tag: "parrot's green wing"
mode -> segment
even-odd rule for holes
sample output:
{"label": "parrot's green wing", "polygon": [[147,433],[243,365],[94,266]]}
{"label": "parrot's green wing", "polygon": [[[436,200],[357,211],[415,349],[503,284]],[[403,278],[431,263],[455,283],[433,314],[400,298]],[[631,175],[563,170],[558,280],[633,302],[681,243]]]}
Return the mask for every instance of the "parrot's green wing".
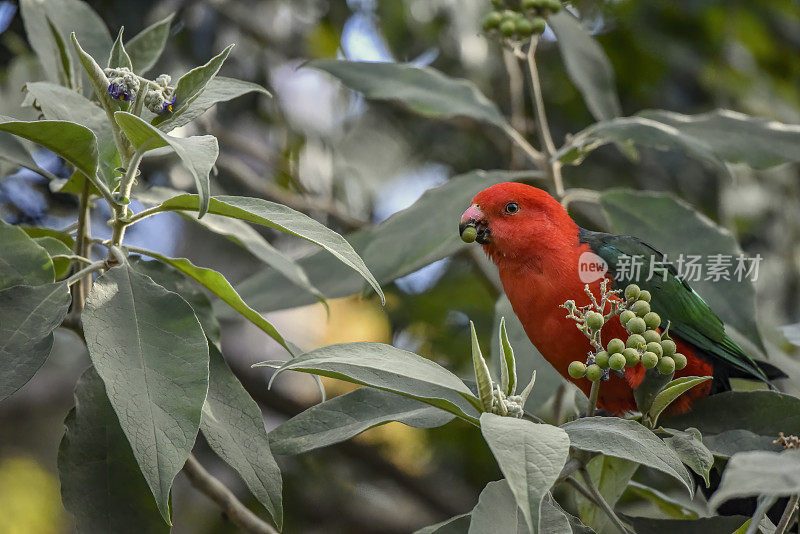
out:
{"label": "parrot's green wing", "polygon": [[[635,237],[596,232],[581,229],[580,240],[590,246],[591,250],[607,263],[612,277],[615,273],[628,276],[616,284],[618,290],[633,282],[651,293],[651,309],[662,317],[662,329],[670,321],[670,331],[715,359],[715,364],[736,369],[739,373],[770,383],[767,376],[753,359],[734,341],[727,335],[723,323],[703,299],[681,278],[671,264],[664,263],[663,254]],[[639,272],[630,268],[634,256],[642,267]],[[661,270],[656,269],[651,277],[651,257],[656,265],[666,267]]]}

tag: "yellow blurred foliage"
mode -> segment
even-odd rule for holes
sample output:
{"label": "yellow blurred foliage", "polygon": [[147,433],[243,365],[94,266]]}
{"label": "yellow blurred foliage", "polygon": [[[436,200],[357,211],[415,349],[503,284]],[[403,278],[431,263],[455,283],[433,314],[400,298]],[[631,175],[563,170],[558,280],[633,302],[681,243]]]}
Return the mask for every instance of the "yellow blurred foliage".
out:
{"label": "yellow blurred foliage", "polygon": [[377,446],[385,457],[402,470],[410,474],[419,476],[427,473],[432,459],[431,448],[424,430],[415,428],[396,422],[386,424],[372,428],[357,436],[355,440],[367,444]]}
{"label": "yellow blurred foliage", "polygon": [[64,513],[60,503],[59,483],[53,475],[33,459],[25,457],[13,457],[0,460],[0,534],[57,534],[63,531]]}

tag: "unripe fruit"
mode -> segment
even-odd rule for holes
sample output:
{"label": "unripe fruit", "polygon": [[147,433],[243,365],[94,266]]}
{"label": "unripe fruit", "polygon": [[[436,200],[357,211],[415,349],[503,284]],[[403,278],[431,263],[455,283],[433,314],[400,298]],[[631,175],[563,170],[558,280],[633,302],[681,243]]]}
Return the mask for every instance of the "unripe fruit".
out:
{"label": "unripe fruit", "polygon": [[611,355],[609,359],[609,368],[616,370],[620,370],[624,368],[626,364],[626,357],[619,353]]}
{"label": "unripe fruit", "polygon": [[688,362],[686,356],[681,353],[675,353],[670,357],[673,359],[675,366],[675,370],[682,370],[687,366]]}
{"label": "unripe fruit", "polygon": [[610,355],[607,351],[599,351],[595,357],[595,363],[600,367],[604,369],[608,367],[609,363],[608,365]]}
{"label": "unripe fruit", "polygon": [[656,313],[651,311],[645,314],[643,318],[648,328],[653,329],[657,328],[661,325],[661,320],[660,316]]}
{"label": "unripe fruit", "polygon": [[634,334],[629,336],[627,341],[626,346],[630,348],[637,349],[646,345],[646,342],[643,336],[638,334]]}
{"label": "unripe fruit", "polygon": [[635,313],[629,310],[624,310],[620,315],[620,321],[623,326],[625,326],[629,320],[637,316],[636,315]]}
{"label": "unripe fruit", "polygon": [[630,300],[629,301],[638,299],[640,293],[640,289],[638,285],[634,284],[629,284],[625,289],[624,293],[626,300]]}
{"label": "unripe fruit", "polygon": [[644,352],[641,357],[641,362],[642,366],[646,369],[651,369],[657,366],[659,362],[659,358],[655,353],[649,352]]}
{"label": "unripe fruit", "polygon": [[646,343],[655,342],[660,342],[661,338],[659,333],[654,330],[648,330],[643,333],[644,338]]}
{"label": "unripe fruit", "polygon": [[646,346],[645,350],[648,351],[655,353],[657,356],[661,357],[663,354],[663,350],[660,343],[658,342],[649,342]]}
{"label": "unripe fruit", "polygon": [[618,338],[614,338],[609,342],[607,346],[607,350],[609,354],[621,353],[625,349],[625,344],[622,340]]}
{"label": "unripe fruit", "polygon": [[642,300],[649,303],[651,300],[651,296],[650,292],[646,290],[642,290],[639,295],[639,300]]}
{"label": "unripe fruit", "polygon": [[492,0],[492,4],[495,8],[496,9],[501,9],[505,7],[505,0]]}
{"label": "unripe fruit", "polygon": [[538,34],[542,34],[546,29],[546,20],[540,17],[536,17],[531,20],[532,28],[533,33]]}
{"label": "unripe fruit", "polygon": [[586,378],[591,381],[595,382],[601,379],[603,374],[603,370],[596,364],[591,364],[586,369]]}
{"label": "unripe fruit", "polygon": [[503,17],[501,13],[497,11],[493,11],[486,16],[483,21],[483,29],[486,31],[497,28],[503,20]]}
{"label": "unripe fruit", "polygon": [[586,325],[594,331],[598,330],[602,327],[604,323],[604,319],[603,315],[597,312],[588,312],[586,315]]}
{"label": "unripe fruit", "polygon": [[515,21],[515,33],[520,36],[529,36],[533,34],[534,28],[532,22],[525,18],[523,18]]}
{"label": "unripe fruit", "polygon": [[555,13],[559,12],[562,7],[561,2],[558,0],[544,0],[543,4],[544,2],[545,7],[553,13]]}
{"label": "unripe fruit", "polygon": [[[672,356],[676,353],[677,347],[675,342],[669,339],[665,339],[660,342],[662,347],[664,356]],[[677,367],[677,360],[676,365]]]}
{"label": "unripe fruit", "polygon": [[661,374],[668,375],[674,372],[676,368],[676,363],[672,357],[667,356],[660,359],[658,363],[658,369]]}
{"label": "unripe fruit", "polygon": [[638,350],[631,348],[626,348],[622,353],[626,360],[626,366],[632,367],[638,364],[640,360],[640,356]]}
{"label": "unripe fruit", "polygon": [[646,330],[646,325],[644,321],[641,317],[636,317],[632,319],[625,325],[628,332],[632,334],[643,334]]}
{"label": "unripe fruit", "polygon": [[582,362],[578,361],[574,361],[570,363],[568,368],[568,372],[571,377],[577,379],[583,378],[586,374],[587,366]]}
{"label": "unripe fruit", "polygon": [[514,20],[505,20],[499,25],[499,30],[504,36],[509,37],[513,35],[516,29],[516,25]]}
{"label": "unripe fruit", "polygon": [[632,305],[630,309],[639,317],[643,317],[650,312],[650,306],[647,301],[639,300]]}
{"label": "unripe fruit", "polygon": [[477,237],[477,229],[473,226],[467,226],[461,234],[461,239],[466,243],[471,243],[475,241]]}
{"label": "unripe fruit", "polygon": [[527,10],[534,9],[544,6],[542,0],[522,0],[521,5],[522,8]]}

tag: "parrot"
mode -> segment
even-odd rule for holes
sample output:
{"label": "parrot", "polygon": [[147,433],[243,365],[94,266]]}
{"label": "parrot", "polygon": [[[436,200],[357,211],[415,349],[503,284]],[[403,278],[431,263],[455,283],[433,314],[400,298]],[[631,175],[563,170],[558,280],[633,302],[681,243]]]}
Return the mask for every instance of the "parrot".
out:
{"label": "parrot", "polygon": [[[711,380],[692,388],[673,402],[667,413],[676,414],[688,411],[695,402],[711,394],[730,390],[730,378],[747,378],[761,381],[773,388],[771,380],[787,375],[771,365],[756,361],[727,334],[723,323],[705,301],[678,273],[655,248],[635,237],[587,230],[575,223],[562,204],[544,190],[521,183],[508,182],[494,185],[477,194],[461,217],[459,231],[465,241],[476,240],[497,268],[503,289],[528,338],[549,363],[566,379],[572,382],[588,396],[591,388],[590,380],[572,378],[567,371],[571,361],[584,361],[592,348],[588,339],[567,316],[561,305],[572,299],[579,306],[590,304],[579,269],[584,254],[589,252],[602,259],[609,269],[587,285],[593,294],[599,295],[603,277],[616,289],[624,289],[628,282],[615,285],[613,276],[622,257],[641,256],[647,266],[652,256],[658,262],[664,261],[665,272],[645,279],[646,269],[632,281],[651,294],[650,308],[661,317],[661,332],[669,325],[669,334],[687,361],[685,368],[675,372],[675,378],[686,376],[714,376]],[[634,392],[645,378],[645,370],[640,364],[611,374],[599,389],[597,407],[617,416],[637,409]],[[628,334],[616,315],[603,326],[602,335],[605,342],[613,338],[627,339]],[[465,238],[465,231],[473,234]]]}

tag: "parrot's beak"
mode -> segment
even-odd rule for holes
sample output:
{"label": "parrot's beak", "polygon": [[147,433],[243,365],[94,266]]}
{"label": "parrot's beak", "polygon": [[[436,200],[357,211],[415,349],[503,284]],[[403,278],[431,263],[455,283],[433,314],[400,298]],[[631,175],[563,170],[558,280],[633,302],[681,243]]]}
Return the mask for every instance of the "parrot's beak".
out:
{"label": "parrot's beak", "polygon": [[467,227],[474,227],[477,231],[477,236],[474,240],[481,244],[485,245],[490,243],[491,234],[485,216],[478,206],[473,204],[462,214],[459,228],[459,232],[462,237]]}

